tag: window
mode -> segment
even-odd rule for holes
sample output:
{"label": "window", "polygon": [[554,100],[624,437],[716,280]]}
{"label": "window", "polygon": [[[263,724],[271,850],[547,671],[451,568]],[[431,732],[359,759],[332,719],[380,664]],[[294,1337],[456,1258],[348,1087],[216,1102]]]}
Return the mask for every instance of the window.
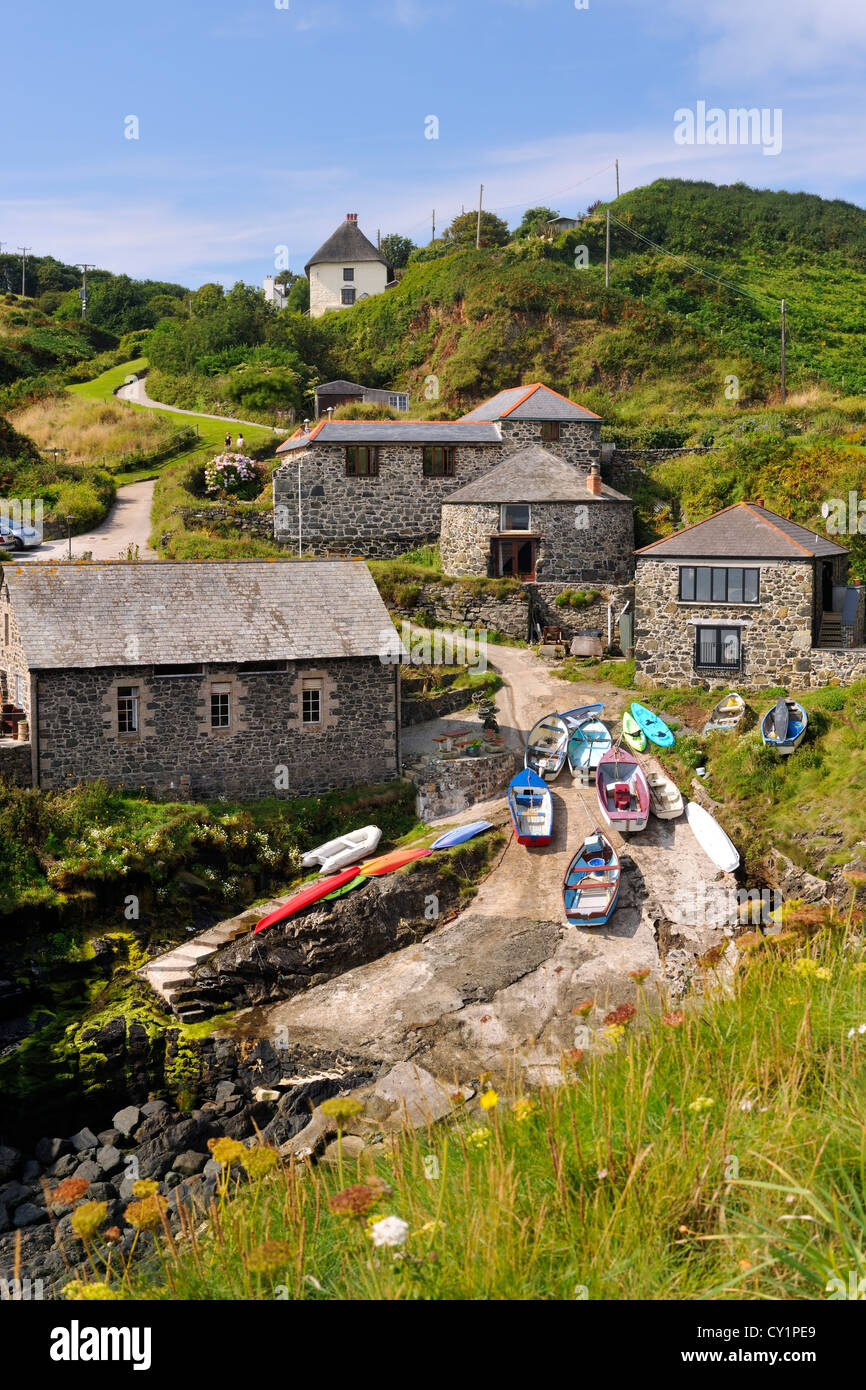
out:
{"label": "window", "polygon": [[504,531],[526,531],[530,530],[531,516],[529,504],[503,504],[501,510],[500,529]]}
{"label": "window", "polygon": [[203,665],[199,663],[178,663],[174,664],[163,665],[154,672],[154,676],[158,678],[193,676],[203,674]]}
{"label": "window", "polygon": [[323,687],[321,681],[305,680],[302,686],[302,721],[304,725],[321,725],[323,721],[322,709],[323,701]]}
{"label": "window", "polygon": [[346,476],[378,476],[378,448],[367,446],[349,446],[346,450]]}
{"label": "window", "polygon": [[401,411],[408,411],[409,405],[409,399],[408,394],[398,393],[390,393],[388,403],[390,408]]}
{"label": "window", "polygon": [[23,708],[24,704],[24,678],[20,675],[16,675],[15,680],[15,703],[17,708]]}
{"label": "window", "polygon": [[728,603],[757,603],[759,599],[759,570],[755,568],[695,566],[681,566],[679,598],[683,602]]}
{"label": "window", "polygon": [[541,439],[544,441],[558,441],[561,437],[561,429],[560,422],[556,421],[544,421],[541,426]]}
{"label": "window", "polygon": [[696,627],[695,651],[695,668],[707,668],[740,669],[742,654],[741,632],[739,628],[715,627],[700,627]]}
{"label": "window", "polygon": [[344,305],[354,305],[356,296],[356,292],[354,288],[343,288],[341,291],[341,303]]}
{"label": "window", "polygon": [[285,660],[258,660],[256,661],[238,663],[237,670],[239,674],[249,674],[279,672],[287,672],[289,663]]}
{"label": "window", "polygon": [[231,723],[230,710],[230,686],[226,684],[211,685],[211,729],[228,729]]}
{"label": "window", "polygon": [[492,549],[491,568],[493,577],[506,577],[530,579],[535,578],[536,552],[536,539],[521,540],[513,537],[494,537],[491,542]]}
{"label": "window", "polygon": [[423,450],[423,476],[454,476],[454,452],[452,448],[437,446],[425,446]]}
{"label": "window", "polygon": [[139,729],[139,686],[125,686],[117,688],[117,719],[118,733],[127,735],[137,733]]}
{"label": "window", "polygon": [[353,282],[355,273],[354,268],[347,267],[343,269],[343,281],[348,282]]}

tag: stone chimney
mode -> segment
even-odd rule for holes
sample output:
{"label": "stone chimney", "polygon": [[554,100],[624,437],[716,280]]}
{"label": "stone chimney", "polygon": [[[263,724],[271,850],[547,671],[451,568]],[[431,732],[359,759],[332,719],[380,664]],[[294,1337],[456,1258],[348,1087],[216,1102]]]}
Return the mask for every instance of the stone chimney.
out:
{"label": "stone chimney", "polygon": [[357,223],[358,219],[358,213],[347,213],[346,218],[347,223]]}
{"label": "stone chimney", "polygon": [[755,500],[755,505],[756,505],[762,508],[764,507],[764,499],[762,495]]}
{"label": "stone chimney", "polygon": [[596,496],[601,495],[602,489],[602,482],[598,464],[594,462],[591,466],[588,474],[586,480],[587,489],[589,493]]}

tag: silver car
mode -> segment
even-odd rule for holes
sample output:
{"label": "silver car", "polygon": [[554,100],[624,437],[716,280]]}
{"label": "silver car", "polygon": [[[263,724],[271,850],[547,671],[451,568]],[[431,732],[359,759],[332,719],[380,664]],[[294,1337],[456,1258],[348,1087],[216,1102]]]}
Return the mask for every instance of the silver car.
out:
{"label": "silver car", "polygon": [[0,548],[17,551],[36,548],[42,544],[42,530],[12,521],[8,518],[0,517]]}

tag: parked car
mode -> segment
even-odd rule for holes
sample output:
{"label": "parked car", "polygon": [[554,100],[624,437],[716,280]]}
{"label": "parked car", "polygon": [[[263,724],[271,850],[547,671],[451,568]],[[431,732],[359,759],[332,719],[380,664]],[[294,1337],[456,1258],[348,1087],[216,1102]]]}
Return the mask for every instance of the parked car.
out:
{"label": "parked car", "polygon": [[7,518],[0,517],[0,548],[12,550],[18,550],[36,548],[42,544],[42,534],[41,529],[22,525]]}

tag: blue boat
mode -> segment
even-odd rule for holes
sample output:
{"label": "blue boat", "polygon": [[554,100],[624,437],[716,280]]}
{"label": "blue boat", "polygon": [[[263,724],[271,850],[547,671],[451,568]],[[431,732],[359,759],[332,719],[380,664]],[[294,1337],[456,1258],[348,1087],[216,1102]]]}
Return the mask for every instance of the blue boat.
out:
{"label": "blue boat", "polygon": [[775,706],[764,715],[761,722],[761,734],[764,745],[772,748],[782,756],[789,755],[802,743],[808,724],[808,718],[803,706],[794,700],[783,697],[778,700]]}
{"label": "blue boat", "polygon": [[593,927],[604,925],[614,912],[618,897],[621,873],[619,858],[612,844],[600,829],[596,828],[585,840],[570,862],[563,881],[563,898],[565,914],[569,922],[579,925]]}
{"label": "blue boat", "polygon": [[662,747],[672,747],[675,741],[673,733],[664,721],[656,714],[638,702],[632,702],[631,711],[633,718],[649,740],[657,746]]}
{"label": "blue boat", "polygon": [[449,848],[469,840],[479,834],[492,827],[492,823],[483,820],[479,820],[453,829],[444,833],[431,844],[431,850],[440,850]]}
{"label": "blue boat", "polygon": [[518,773],[509,784],[507,796],[509,810],[518,844],[531,846],[549,844],[552,836],[553,816],[553,796],[545,780],[532,770],[527,768]]}
{"label": "blue boat", "polygon": [[595,772],[602,755],[612,747],[612,735],[606,725],[599,719],[591,717],[571,730],[567,753],[570,771],[574,777],[585,771]]}
{"label": "blue boat", "polygon": [[597,719],[604,707],[603,702],[578,707],[563,712],[559,715],[571,729],[577,727],[591,719]]}

